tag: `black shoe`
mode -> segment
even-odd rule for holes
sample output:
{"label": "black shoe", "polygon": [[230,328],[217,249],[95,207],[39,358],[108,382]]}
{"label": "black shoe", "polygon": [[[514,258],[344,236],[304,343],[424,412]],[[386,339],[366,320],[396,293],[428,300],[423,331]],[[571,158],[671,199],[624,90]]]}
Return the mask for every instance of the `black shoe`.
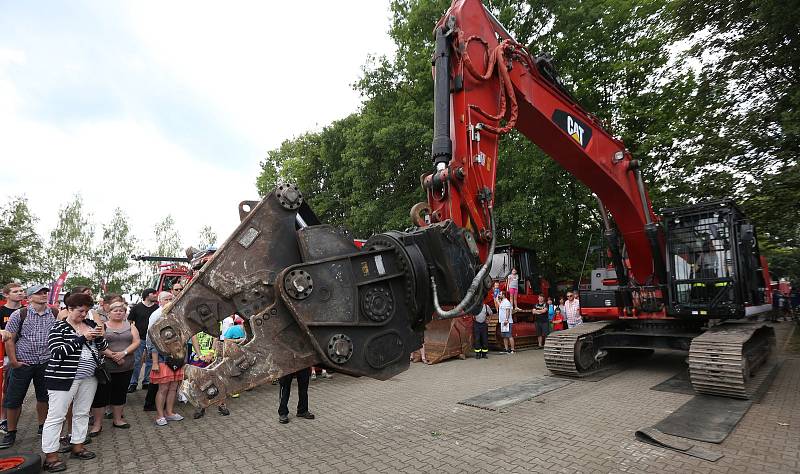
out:
{"label": "black shoe", "polygon": [[9,431],[0,441],[0,449],[6,449],[11,447],[15,444],[16,436],[16,431]]}
{"label": "black shoe", "polygon": [[137,386],[135,385],[129,385],[127,392],[128,393],[133,393],[137,390]]}
{"label": "black shoe", "polygon": [[144,390],[148,389],[150,384],[146,382],[144,383],[142,383],[142,390]]}
{"label": "black shoe", "polygon": [[310,420],[316,419],[313,413],[309,412],[305,412],[305,413],[295,415],[299,418],[302,418]]}
{"label": "black shoe", "polygon": [[143,411],[148,412],[156,411],[156,407],[154,406],[144,406]]}
{"label": "black shoe", "polygon": [[488,354],[487,352],[483,352],[482,355],[482,359],[488,359]]}
{"label": "black shoe", "polygon": [[37,435],[41,436],[43,432],[43,424],[41,424],[38,426]]}
{"label": "black shoe", "polygon": [[204,408],[200,408],[196,410],[193,415],[193,419],[198,419],[202,418],[205,414],[205,410]]}
{"label": "black shoe", "polygon": [[76,452],[71,452],[70,457],[71,458],[75,459],[88,460],[93,459],[97,456],[94,452],[83,449],[82,451]]}
{"label": "black shoe", "polygon": [[481,359],[482,357],[481,353],[480,352],[476,352],[475,355],[475,359]]}
{"label": "black shoe", "polygon": [[289,420],[288,415],[279,415],[279,423],[284,424],[290,423],[289,422]]}
{"label": "black shoe", "polygon": [[220,415],[225,416],[229,416],[230,414],[229,408],[228,410],[226,406],[218,406],[218,411]]}

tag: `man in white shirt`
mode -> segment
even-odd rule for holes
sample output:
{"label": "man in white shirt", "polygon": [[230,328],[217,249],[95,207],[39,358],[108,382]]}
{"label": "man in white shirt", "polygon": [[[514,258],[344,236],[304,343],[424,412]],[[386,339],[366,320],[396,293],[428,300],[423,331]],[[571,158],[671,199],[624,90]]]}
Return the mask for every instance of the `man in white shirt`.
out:
{"label": "man in white shirt", "polygon": [[580,312],[580,305],[574,293],[570,291],[567,295],[567,300],[565,303],[564,310],[568,326],[568,328],[572,328],[582,324],[582,318]]}
{"label": "man in white shirt", "polygon": [[513,315],[512,317],[513,307],[511,302],[507,297],[507,292],[503,290],[500,294],[501,302],[499,308],[499,322],[501,326],[501,335],[503,338],[504,347],[506,353],[513,354],[515,353],[514,340],[512,336]]}

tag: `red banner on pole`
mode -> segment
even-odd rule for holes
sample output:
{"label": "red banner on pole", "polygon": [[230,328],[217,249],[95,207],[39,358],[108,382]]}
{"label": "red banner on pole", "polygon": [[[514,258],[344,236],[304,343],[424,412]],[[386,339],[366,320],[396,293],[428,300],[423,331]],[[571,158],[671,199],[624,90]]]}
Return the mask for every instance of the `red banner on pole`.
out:
{"label": "red banner on pole", "polygon": [[58,279],[54,281],[51,287],[48,303],[52,306],[60,302],[58,300],[60,292],[64,285],[67,277],[68,272],[63,272]]}

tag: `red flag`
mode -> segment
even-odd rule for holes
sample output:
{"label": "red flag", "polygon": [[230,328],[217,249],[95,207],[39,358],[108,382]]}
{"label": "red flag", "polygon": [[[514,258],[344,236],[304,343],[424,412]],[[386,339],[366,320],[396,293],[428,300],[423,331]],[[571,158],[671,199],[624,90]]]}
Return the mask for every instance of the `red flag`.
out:
{"label": "red flag", "polygon": [[59,294],[64,284],[67,277],[68,272],[63,272],[56,281],[55,280],[51,286],[51,289],[48,301],[49,305],[54,305],[58,303]]}

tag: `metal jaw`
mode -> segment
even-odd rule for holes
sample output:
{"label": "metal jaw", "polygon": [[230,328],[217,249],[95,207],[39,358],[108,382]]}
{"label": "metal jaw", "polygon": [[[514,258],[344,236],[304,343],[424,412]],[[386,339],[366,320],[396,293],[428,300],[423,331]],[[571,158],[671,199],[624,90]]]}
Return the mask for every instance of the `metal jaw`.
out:
{"label": "metal jaw", "polygon": [[160,352],[184,359],[187,340],[200,331],[219,336],[221,320],[235,313],[246,319],[247,340],[241,346],[226,340],[223,357],[206,368],[187,367],[183,391],[194,405],[205,406],[223,401],[226,396],[314,365],[330,366],[342,373],[385,380],[407,369],[410,353],[421,345],[423,328],[433,312],[428,283],[433,272],[442,284],[444,304],[453,304],[463,297],[475,272],[476,256],[464,231],[449,222],[406,233],[391,232],[374,236],[358,250],[349,234],[320,223],[294,186],[282,186],[257,204],[240,205],[241,225],[213,256],[147,333]]}

